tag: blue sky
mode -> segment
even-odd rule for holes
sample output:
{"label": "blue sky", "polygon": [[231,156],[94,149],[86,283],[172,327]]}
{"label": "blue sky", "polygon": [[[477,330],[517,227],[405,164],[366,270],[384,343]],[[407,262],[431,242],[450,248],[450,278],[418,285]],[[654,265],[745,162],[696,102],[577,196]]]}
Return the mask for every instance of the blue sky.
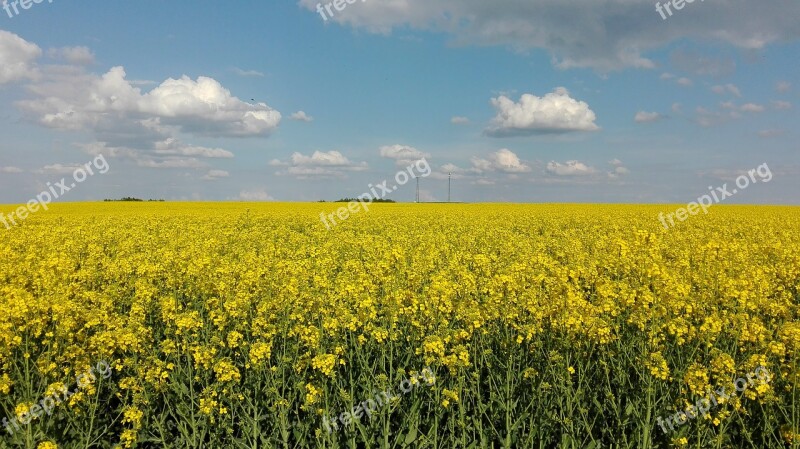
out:
{"label": "blue sky", "polygon": [[[0,12],[0,203],[22,203],[101,154],[111,169],[91,177],[62,197],[65,202],[130,196],[176,200],[253,200],[312,201],[358,195],[424,157],[433,171],[420,181],[423,201],[447,200],[447,173],[453,173],[453,200],[471,202],[583,202],[686,203],[766,162],[773,176],[770,182],[758,182],[728,199],[729,203],[798,204],[800,153],[797,142],[797,98],[800,86],[799,4],[794,0],[693,2],[664,20],[651,2],[627,0],[592,1],[544,0],[370,0],[349,4],[324,20],[312,0],[267,2],[84,2],[56,0]],[[409,183],[389,196],[400,201],[414,201],[414,187]]]}

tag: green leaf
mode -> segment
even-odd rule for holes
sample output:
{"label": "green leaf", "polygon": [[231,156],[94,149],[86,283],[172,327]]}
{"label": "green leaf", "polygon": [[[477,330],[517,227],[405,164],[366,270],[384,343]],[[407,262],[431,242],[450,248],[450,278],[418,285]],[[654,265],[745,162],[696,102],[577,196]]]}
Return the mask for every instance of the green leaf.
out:
{"label": "green leaf", "polygon": [[418,427],[414,426],[409,430],[409,432],[406,436],[404,442],[404,444],[408,445],[412,443],[416,440],[417,436],[417,428]]}

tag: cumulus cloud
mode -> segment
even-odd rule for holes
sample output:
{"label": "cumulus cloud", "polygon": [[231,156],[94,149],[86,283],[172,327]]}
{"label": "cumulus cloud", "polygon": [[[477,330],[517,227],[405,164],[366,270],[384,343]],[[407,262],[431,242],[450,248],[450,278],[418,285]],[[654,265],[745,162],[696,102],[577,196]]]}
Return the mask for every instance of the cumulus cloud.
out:
{"label": "cumulus cloud", "polygon": [[734,104],[729,102],[720,104],[725,111],[715,111],[702,107],[697,107],[695,111],[696,115],[694,121],[699,125],[706,128],[722,124],[734,119],[738,119],[741,115],[738,111],[734,110],[736,108]]}
{"label": "cumulus cloud", "polygon": [[324,152],[316,151],[310,156],[306,156],[300,153],[296,152],[291,156],[291,161],[293,165],[302,166],[334,166],[341,167],[350,166],[352,163],[341,153],[337,151]]}
{"label": "cumulus cloud", "polygon": [[[370,32],[386,34],[407,28],[445,33],[460,45],[502,45],[522,50],[541,49],[552,55],[553,64],[561,68],[586,67],[605,72],[626,68],[652,68],[656,65],[645,55],[650,51],[663,48],[682,40],[714,40],[744,49],[760,49],[773,42],[789,42],[800,36],[800,30],[796,25],[796,17],[800,16],[800,4],[795,0],[774,0],[742,13],[747,4],[742,0],[723,2],[712,7],[694,7],[691,16],[669,22],[669,26],[663,26],[662,19],[653,9],[652,3],[635,0],[611,0],[600,2],[589,0],[513,0],[488,4],[483,0],[395,0],[358,3],[359,7],[334,16],[331,21]],[[730,64],[726,61],[707,61],[690,53],[677,55],[674,62],[693,68],[693,72],[710,74],[725,73]],[[311,14],[316,14],[317,0],[298,0]]]}
{"label": "cumulus cloud", "polygon": [[679,77],[670,73],[662,73],[659,78],[663,81],[673,82],[678,85],[682,87],[691,87],[694,85],[694,81],[687,77]]}
{"label": "cumulus cloud", "polygon": [[546,169],[548,173],[559,176],[588,176],[597,173],[596,169],[576,160],[570,160],[563,164],[555,161],[548,162]]}
{"label": "cumulus cloud", "polygon": [[313,117],[309,116],[303,111],[301,110],[302,111],[298,111],[291,114],[290,119],[297,121],[310,122],[314,121]]}
{"label": "cumulus cloud", "polygon": [[[165,122],[179,126],[183,129],[199,133],[233,136],[244,136],[267,135],[276,129],[281,119],[281,114],[263,103],[253,104],[247,103],[235,97],[217,81],[211,78],[201,76],[195,81],[184,75],[179,79],[168,79],[159,86],[138,99],[139,111],[163,118]],[[119,66],[108,73],[118,84],[124,80],[124,70]]]}
{"label": "cumulus cloud", "polygon": [[17,35],[4,30],[0,30],[0,85],[11,83],[27,79],[35,79],[38,74],[38,70],[36,66],[36,61],[42,54],[41,48],[34,44],[26,41]]}
{"label": "cumulus cloud", "polygon": [[457,125],[464,124],[468,124],[470,123],[470,119],[466,117],[459,116],[455,116],[451,118],[451,124],[455,124]]}
{"label": "cumulus cloud", "polygon": [[728,93],[733,95],[737,97],[741,97],[741,93],[737,86],[730,84],[712,86],[711,90],[715,93],[720,95]]}
{"label": "cumulus cloud", "polygon": [[46,127],[64,130],[90,130],[107,129],[119,125],[119,121],[143,123],[144,118],[174,128],[181,132],[217,136],[259,136],[268,135],[276,129],[281,119],[281,114],[262,103],[256,104],[247,103],[235,97],[216,80],[200,76],[196,81],[184,76],[179,79],[168,79],[149,92],[144,93],[127,80],[124,68],[114,67],[102,76],[77,72],[50,72],[47,80],[30,86],[29,90],[35,94],[36,98],[19,101],[17,106],[31,118]]}
{"label": "cumulus cloud", "polygon": [[76,47],[72,47],[52,48],[48,50],[47,54],[50,58],[63,60],[69,64],[80,65],[92,65],[95,61],[95,56],[89,48],[84,46],[80,46]]}
{"label": "cumulus cloud", "polygon": [[645,123],[654,122],[659,120],[663,118],[663,116],[656,112],[652,112],[640,111],[635,114],[634,121],[638,123]]}
{"label": "cumulus cloud", "polygon": [[792,103],[785,101],[773,101],[772,103],[774,108],[780,110],[787,110],[792,108]]}
{"label": "cumulus cloud", "polygon": [[520,159],[515,153],[508,149],[501,149],[490,154],[486,159],[474,157],[470,160],[473,166],[473,171],[477,173],[491,172],[495,171],[509,174],[520,173],[526,173],[531,171],[531,167]]}
{"label": "cumulus cloud", "polygon": [[33,171],[34,173],[41,174],[57,174],[61,175],[66,174],[71,174],[75,172],[75,170],[82,168],[82,166],[78,164],[64,164],[59,163],[55,164],[47,165],[41,168]]}
{"label": "cumulus cloud", "polygon": [[223,149],[215,148],[210,148],[185,144],[176,138],[169,138],[162,141],[153,142],[148,147],[141,149],[132,148],[124,146],[114,146],[102,141],[78,145],[87,153],[93,155],[102,155],[113,158],[126,158],[131,160],[140,167],[159,169],[177,169],[181,168],[200,169],[208,167],[207,163],[200,159],[205,158],[230,158],[234,157],[233,153]]}
{"label": "cumulus cloud", "polygon": [[425,158],[429,158],[431,155],[423,152],[413,147],[404,145],[395,144],[390,146],[384,146],[380,148],[380,156],[386,158],[391,159],[395,161],[396,165],[401,166],[407,166],[415,162]]}
{"label": "cumulus cloud", "polygon": [[287,167],[285,171],[280,171],[275,174],[280,175],[288,175],[303,179],[311,177],[336,178],[345,178],[348,172],[355,172],[367,170],[369,165],[365,162],[355,162],[351,161],[340,152],[335,150],[326,152],[316,151],[309,156],[304,155],[298,152],[293,153],[287,162],[275,159],[270,162],[270,166]]}
{"label": "cumulus cloud", "polygon": [[757,113],[764,112],[766,108],[764,106],[752,103],[743,104],[740,108],[741,111],[746,112]]}
{"label": "cumulus cloud", "polygon": [[222,178],[229,177],[229,172],[224,170],[219,170],[213,169],[215,170],[209,170],[206,174],[202,179],[207,180],[216,180]]}
{"label": "cumulus cloud", "polygon": [[274,201],[276,200],[263,189],[258,189],[256,190],[242,190],[239,194],[238,199],[245,201],[254,202],[259,202]]}
{"label": "cumulus cloud", "polygon": [[601,129],[595,124],[596,116],[587,103],[573,99],[565,88],[560,87],[540,98],[531,94],[523,94],[517,103],[503,95],[492,99],[491,103],[495,109],[497,114],[485,131],[488,136],[499,137],[553,133],[563,133],[579,131],[593,131]]}
{"label": "cumulus cloud", "polygon": [[784,81],[779,81],[781,82],[776,83],[776,90],[781,93],[785,93],[790,91],[791,89],[792,84],[790,82]]}
{"label": "cumulus cloud", "polygon": [[234,158],[234,154],[226,150],[217,148],[215,149],[198,146],[187,145],[174,138],[170,138],[160,142],[156,142],[154,153],[160,155],[189,156],[211,158]]}
{"label": "cumulus cloud", "polygon": [[234,155],[229,150],[181,142],[178,138],[216,137],[266,137],[277,129],[282,118],[281,114],[264,103],[251,103],[239,99],[213,78],[201,76],[194,79],[188,77],[170,78],[160,83],[128,80],[124,68],[118,65],[101,74],[90,72],[86,66],[95,62],[91,50],[85,47],[66,47],[48,50],[50,58],[65,60],[66,64],[37,65],[36,60],[42,55],[39,47],[13,34],[0,30],[0,84],[15,81],[25,81],[26,96],[14,104],[28,121],[59,131],[83,131],[95,137],[96,141],[80,145],[90,154],[130,158],[140,167],[155,168],[205,168],[209,165],[201,159],[212,158],[230,158]]}
{"label": "cumulus cloud", "polygon": [[4,167],[0,167],[0,173],[15,174],[24,172],[22,169],[14,166],[6,166]]}
{"label": "cumulus cloud", "polygon": [[722,124],[732,120],[741,119],[744,113],[761,113],[766,111],[766,107],[762,105],[754,103],[747,103],[742,105],[738,105],[732,101],[720,102],[720,110],[712,110],[702,107],[697,107],[694,121],[701,126],[705,127],[709,127]]}
{"label": "cumulus cloud", "polygon": [[607,172],[607,176],[611,179],[617,179],[630,173],[630,170],[624,166],[624,164],[618,159],[614,159],[608,162],[611,167],[611,171]]}
{"label": "cumulus cloud", "polygon": [[209,165],[196,158],[170,157],[160,159],[144,156],[136,159],[137,166],[156,169],[198,169],[207,167]]}
{"label": "cumulus cloud", "polygon": [[445,180],[449,178],[456,179],[461,179],[479,172],[474,167],[466,169],[458,166],[452,163],[447,163],[442,165],[431,173],[430,176],[432,179]]}

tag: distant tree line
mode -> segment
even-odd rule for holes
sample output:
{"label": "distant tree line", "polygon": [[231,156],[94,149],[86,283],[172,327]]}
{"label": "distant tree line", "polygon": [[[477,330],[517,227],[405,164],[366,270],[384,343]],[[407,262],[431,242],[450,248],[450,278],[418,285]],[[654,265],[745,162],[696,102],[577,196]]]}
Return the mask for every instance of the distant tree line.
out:
{"label": "distant tree line", "polygon": [[[332,202],[335,203],[342,203],[359,202],[362,200],[355,198],[344,198]],[[373,202],[371,203],[396,203],[396,201],[389,199],[375,199],[371,201]],[[317,202],[319,202],[323,203],[327,201],[321,200]]]}
{"label": "distant tree line", "polygon": [[[123,197],[125,198],[117,199],[106,199],[103,201],[108,202],[142,202],[146,200],[132,197]],[[162,199],[149,199],[146,201],[151,202],[163,202],[166,200]]]}

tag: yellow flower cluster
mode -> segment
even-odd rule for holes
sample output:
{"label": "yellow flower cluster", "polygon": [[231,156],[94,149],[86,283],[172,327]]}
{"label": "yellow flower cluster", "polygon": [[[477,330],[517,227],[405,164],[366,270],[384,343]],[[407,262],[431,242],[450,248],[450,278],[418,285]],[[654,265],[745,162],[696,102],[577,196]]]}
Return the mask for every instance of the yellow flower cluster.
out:
{"label": "yellow flower cluster", "polygon": [[666,360],[660,352],[650,353],[649,359],[646,363],[646,366],[652,376],[658,379],[663,380],[668,380],[670,373],[669,367]]}
{"label": "yellow flower cluster", "polygon": [[[44,392],[33,389],[63,381],[94,360],[110,360],[117,374],[93,396],[81,397],[74,406],[88,410],[91,398],[113,390],[128,429],[116,438],[133,446],[142,420],[169,395],[199,409],[203,416],[258,416],[260,403],[277,410],[325,403],[335,396],[353,363],[368,363],[380,372],[397,360],[449,370],[450,378],[465,381],[478,372],[493,373],[507,354],[563,354],[552,369],[522,360],[514,375],[544,391],[560,377],[579,383],[590,365],[582,355],[606,354],[603,364],[635,362],[647,381],[662,385],[674,382],[696,396],[762,364],[777,377],[769,386],[754,388],[746,399],[784,405],[800,381],[797,362],[800,351],[800,208],[724,206],[666,231],[656,218],[664,206],[377,205],[328,231],[319,221],[318,204],[58,204],[0,235],[0,404],[20,415]],[[442,391],[440,405],[468,404],[465,389]],[[251,387],[261,381],[268,383],[262,390]],[[241,404],[244,412],[226,413]]]}

